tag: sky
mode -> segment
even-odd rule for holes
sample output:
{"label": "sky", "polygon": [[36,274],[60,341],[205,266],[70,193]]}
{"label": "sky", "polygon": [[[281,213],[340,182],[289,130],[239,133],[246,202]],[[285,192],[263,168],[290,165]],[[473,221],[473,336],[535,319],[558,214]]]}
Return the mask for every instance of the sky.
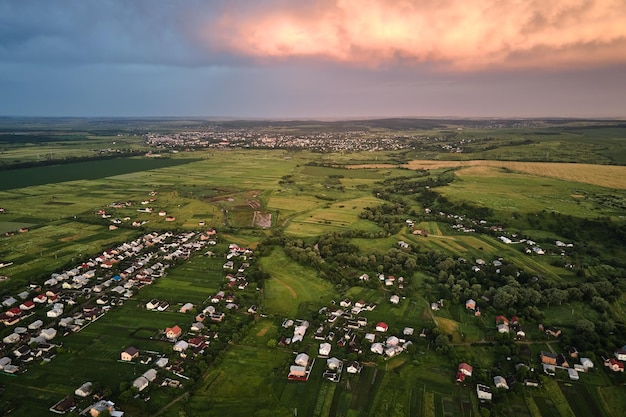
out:
{"label": "sky", "polygon": [[470,117],[626,117],[626,0],[158,0],[0,0],[0,116],[156,117],[171,116],[257,118]]}

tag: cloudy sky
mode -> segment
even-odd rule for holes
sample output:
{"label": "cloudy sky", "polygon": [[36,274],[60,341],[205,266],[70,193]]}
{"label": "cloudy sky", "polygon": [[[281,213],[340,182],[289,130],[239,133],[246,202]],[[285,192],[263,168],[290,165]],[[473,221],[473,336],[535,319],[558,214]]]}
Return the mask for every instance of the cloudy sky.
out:
{"label": "cloudy sky", "polygon": [[523,117],[561,116],[568,117],[626,117],[626,0],[179,0],[0,0],[0,115],[51,116],[197,116],[283,118],[326,118],[402,116]]}

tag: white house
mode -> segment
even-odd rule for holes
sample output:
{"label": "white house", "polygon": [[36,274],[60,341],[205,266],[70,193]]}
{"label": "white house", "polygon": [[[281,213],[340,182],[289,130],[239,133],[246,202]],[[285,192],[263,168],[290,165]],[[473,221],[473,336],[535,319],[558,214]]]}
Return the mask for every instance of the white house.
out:
{"label": "white house", "polygon": [[390,297],[390,302],[393,304],[398,304],[400,300],[400,298],[399,296],[395,294]]}
{"label": "white house", "polygon": [[371,351],[372,352],[381,355],[384,353],[384,348],[382,344],[377,342],[372,344],[370,349]]}
{"label": "white house", "polygon": [[309,355],[305,353],[300,353],[296,356],[295,361],[296,365],[304,367],[308,366],[309,360]]}
{"label": "white house", "polygon": [[191,331],[197,332],[202,331],[205,327],[206,326],[202,323],[200,322],[196,322],[190,327]]}
{"label": "white house", "polygon": [[173,350],[178,352],[182,352],[188,349],[188,344],[186,341],[180,340],[182,341],[178,341],[173,347]]}
{"label": "white house", "polygon": [[501,376],[495,376],[493,379],[495,387],[498,388],[503,388],[507,390],[509,389],[509,387],[505,378]]}
{"label": "white house", "polygon": [[4,357],[0,358],[0,370],[4,369],[4,367],[11,364],[11,358],[7,357]]}
{"label": "white house", "polygon": [[138,391],[142,391],[146,388],[148,387],[149,383],[148,379],[143,376],[141,376],[134,380],[133,385]]}
{"label": "white house", "polygon": [[327,359],[327,368],[332,370],[336,370],[337,369],[342,365],[342,361],[334,357]]}
{"label": "white house", "polygon": [[20,335],[16,333],[11,333],[11,334],[3,338],[3,343],[7,344],[11,344],[16,343],[21,339]]}
{"label": "white house", "polygon": [[477,384],[476,388],[477,394],[479,400],[492,400],[492,395],[490,387],[481,384]]}
{"label": "white house", "polygon": [[48,328],[41,331],[40,336],[44,337],[46,340],[50,340],[54,338],[56,336],[57,332],[57,330],[53,328]]}
{"label": "white house", "polygon": [[75,390],[75,395],[79,396],[80,397],[87,397],[91,392],[93,384],[90,382],[85,382],[85,383]]}
{"label": "white house", "polygon": [[329,343],[321,343],[318,350],[318,355],[321,357],[327,357],[329,354],[331,350],[331,344]]}
{"label": "white house", "polygon": [[353,361],[347,368],[347,372],[352,374],[356,374],[361,372],[362,368],[362,366],[359,362]]}
{"label": "white house", "polygon": [[156,380],[157,376],[157,371],[154,369],[150,369],[143,373],[142,376],[145,378],[150,382],[154,382]]}
{"label": "white house", "polygon": [[622,361],[626,361],[626,346],[621,347],[623,348],[617,349],[614,353],[614,355],[616,359]]}
{"label": "white house", "polygon": [[186,303],[180,308],[179,312],[184,313],[185,313],[193,309],[194,307],[195,306],[191,303]]}
{"label": "white house", "polygon": [[590,369],[594,367],[594,363],[588,358],[584,357],[582,358],[580,358],[580,362],[583,367],[587,369]]}

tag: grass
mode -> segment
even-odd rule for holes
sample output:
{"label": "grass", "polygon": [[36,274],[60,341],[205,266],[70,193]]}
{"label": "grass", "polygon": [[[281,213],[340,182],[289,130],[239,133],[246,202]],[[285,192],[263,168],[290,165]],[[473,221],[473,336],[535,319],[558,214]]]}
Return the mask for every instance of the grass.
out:
{"label": "grass", "polygon": [[231,414],[235,410],[243,415],[274,416],[288,416],[293,414],[275,397],[273,390],[274,381],[281,379],[286,379],[286,375],[274,371],[291,358],[291,353],[259,346],[244,346],[238,345],[230,348],[219,365],[213,368],[206,376],[185,408],[192,415],[219,416]]}
{"label": "grass", "polygon": [[297,315],[302,306],[320,306],[326,304],[333,294],[333,288],[328,282],[320,279],[312,269],[299,265],[287,257],[282,249],[276,248],[269,257],[261,259],[261,265],[264,271],[270,275],[271,279],[265,284],[263,309],[266,313],[290,316]]}
{"label": "grass", "polygon": [[444,167],[464,167],[461,176],[500,176],[495,174],[501,168],[537,176],[595,185],[608,188],[626,189],[626,167],[589,164],[531,162],[474,160],[472,161],[412,161],[406,166],[411,169],[436,169]]}

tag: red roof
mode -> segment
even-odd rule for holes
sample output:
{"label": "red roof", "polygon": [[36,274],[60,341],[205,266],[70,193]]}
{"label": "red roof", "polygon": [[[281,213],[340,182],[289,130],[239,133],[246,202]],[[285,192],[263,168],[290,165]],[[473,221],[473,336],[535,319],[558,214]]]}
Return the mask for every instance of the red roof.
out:
{"label": "red roof", "polygon": [[198,336],[189,340],[188,343],[190,346],[195,347],[200,346],[204,341],[204,339],[203,338]]}
{"label": "red roof", "polygon": [[472,366],[466,363],[460,363],[458,367],[458,370],[462,372],[468,373],[471,375],[473,368]]}
{"label": "red roof", "polygon": [[496,323],[503,323],[508,324],[509,322],[509,321],[505,316],[501,315],[497,316],[496,317]]}
{"label": "red roof", "polygon": [[459,371],[458,371],[456,375],[456,381],[459,382],[464,382],[466,376],[463,372]]}
{"label": "red roof", "polygon": [[387,324],[383,322],[380,322],[376,324],[376,328],[381,328],[386,330],[388,329],[388,325]]}
{"label": "red roof", "polygon": [[7,313],[10,316],[17,316],[22,314],[22,310],[18,307],[15,307],[8,310]]}
{"label": "red roof", "polygon": [[25,310],[29,310],[28,309],[34,308],[35,305],[33,301],[25,301],[20,305],[20,309],[21,308]]}
{"label": "red roof", "polygon": [[171,333],[176,336],[180,335],[182,333],[182,329],[178,326],[176,324],[174,327],[165,329],[166,334],[169,333]]}

